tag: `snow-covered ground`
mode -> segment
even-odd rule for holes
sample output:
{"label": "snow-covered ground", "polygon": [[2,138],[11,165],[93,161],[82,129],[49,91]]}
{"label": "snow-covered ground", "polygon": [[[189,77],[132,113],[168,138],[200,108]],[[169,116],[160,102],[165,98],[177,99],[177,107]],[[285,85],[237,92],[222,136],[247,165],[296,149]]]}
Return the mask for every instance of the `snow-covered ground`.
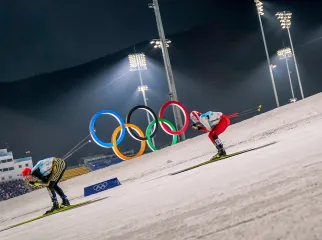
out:
{"label": "snow-covered ground", "polygon": [[[167,176],[168,173],[208,160],[213,154],[214,150],[206,135],[200,136],[151,154],[61,183],[73,203],[96,197],[107,197],[106,199],[83,207],[58,214],[0,233],[0,240],[32,239],[36,240],[53,239],[57,240],[64,239],[91,240],[97,239],[130,240],[151,239],[155,240],[194,239],[266,239],[270,240],[279,239],[322,239],[322,93],[298,102],[282,107],[231,126],[221,137],[227,147],[228,153],[276,141],[274,145],[211,164],[174,176]],[[8,201],[0,202],[0,229],[42,214],[51,205],[46,190],[40,190]],[[83,198],[83,187],[111,178],[117,176],[123,185],[88,198]]]}

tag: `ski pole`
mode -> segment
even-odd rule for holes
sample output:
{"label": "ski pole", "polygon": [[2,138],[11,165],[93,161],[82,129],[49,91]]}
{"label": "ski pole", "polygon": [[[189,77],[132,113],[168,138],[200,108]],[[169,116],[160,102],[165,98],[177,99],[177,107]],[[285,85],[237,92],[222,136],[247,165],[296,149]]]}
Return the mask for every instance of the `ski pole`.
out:
{"label": "ski pole", "polygon": [[226,117],[230,118],[233,118],[238,116],[242,116],[253,112],[261,111],[262,105],[259,105],[258,107],[242,111],[243,112],[238,112],[231,114]]}

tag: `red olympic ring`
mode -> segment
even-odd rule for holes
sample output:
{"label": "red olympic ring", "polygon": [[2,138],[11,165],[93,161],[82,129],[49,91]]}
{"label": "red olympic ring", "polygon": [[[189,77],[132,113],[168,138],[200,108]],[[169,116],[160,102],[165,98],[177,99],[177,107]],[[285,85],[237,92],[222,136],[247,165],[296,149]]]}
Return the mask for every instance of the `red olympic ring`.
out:
{"label": "red olympic ring", "polygon": [[159,118],[163,119],[164,112],[166,108],[170,105],[174,105],[180,108],[180,110],[184,113],[185,123],[182,129],[178,131],[172,131],[165,123],[161,122],[160,123],[161,126],[164,131],[170,135],[179,135],[185,132],[189,126],[189,114],[187,110],[180,102],[174,101],[168,101],[162,106],[159,112]]}

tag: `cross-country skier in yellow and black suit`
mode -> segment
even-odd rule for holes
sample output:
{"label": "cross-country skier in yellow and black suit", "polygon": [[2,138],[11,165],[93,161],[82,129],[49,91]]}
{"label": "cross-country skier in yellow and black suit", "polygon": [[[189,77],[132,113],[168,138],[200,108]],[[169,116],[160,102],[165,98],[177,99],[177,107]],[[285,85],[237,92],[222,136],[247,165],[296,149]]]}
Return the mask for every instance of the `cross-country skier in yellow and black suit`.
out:
{"label": "cross-country skier in yellow and black suit", "polygon": [[32,169],[28,168],[24,168],[22,171],[22,175],[25,179],[28,184],[34,187],[41,186],[45,186],[47,189],[53,203],[53,207],[45,213],[45,214],[52,212],[57,209],[59,209],[59,205],[57,200],[56,193],[59,195],[62,200],[62,206],[68,206],[70,205],[69,201],[63,191],[58,185],[58,183],[63,175],[66,169],[66,163],[63,159],[59,158],[51,157],[52,158],[47,158],[38,162]]}

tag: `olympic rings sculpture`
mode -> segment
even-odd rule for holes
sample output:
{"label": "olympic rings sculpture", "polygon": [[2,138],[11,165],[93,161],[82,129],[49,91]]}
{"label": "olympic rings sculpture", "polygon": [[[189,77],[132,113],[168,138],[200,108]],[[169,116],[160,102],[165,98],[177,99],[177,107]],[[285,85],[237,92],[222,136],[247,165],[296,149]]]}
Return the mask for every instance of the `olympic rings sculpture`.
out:
{"label": "olympic rings sculpture", "polygon": [[[162,129],[169,135],[173,136],[172,144],[176,144],[178,141],[178,136],[186,131],[189,125],[189,114],[187,110],[180,102],[174,101],[169,101],[161,106],[159,113],[159,118],[152,109],[144,105],[140,105],[136,106],[130,110],[126,117],[125,122],[123,119],[118,113],[112,110],[102,110],[96,113],[92,118],[90,122],[89,127],[90,134],[94,142],[100,146],[106,148],[112,148],[116,156],[123,160],[130,160],[137,157],[141,156],[144,152],[147,144],[152,151],[156,151],[157,149],[153,143],[152,139],[156,134],[159,127],[159,122]],[[95,121],[102,115],[109,115],[115,118],[118,122],[121,125],[115,129],[112,135],[111,139],[111,143],[106,143],[100,140],[97,136],[95,130]],[[134,156],[130,157],[125,155],[120,152],[117,146],[123,141],[126,132],[125,128],[132,138],[141,142],[141,147],[138,153]],[[163,118],[165,109],[171,105],[173,105],[180,108],[179,109],[183,112],[185,120],[183,128],[177,132],[174,125],[168,120]],[[145,133],[137,126],[130,122],[132,114],[139,109],[144,110],[153,117],[153,121],[149,123]],[[119,138],[117,137],[120,132]]]}

